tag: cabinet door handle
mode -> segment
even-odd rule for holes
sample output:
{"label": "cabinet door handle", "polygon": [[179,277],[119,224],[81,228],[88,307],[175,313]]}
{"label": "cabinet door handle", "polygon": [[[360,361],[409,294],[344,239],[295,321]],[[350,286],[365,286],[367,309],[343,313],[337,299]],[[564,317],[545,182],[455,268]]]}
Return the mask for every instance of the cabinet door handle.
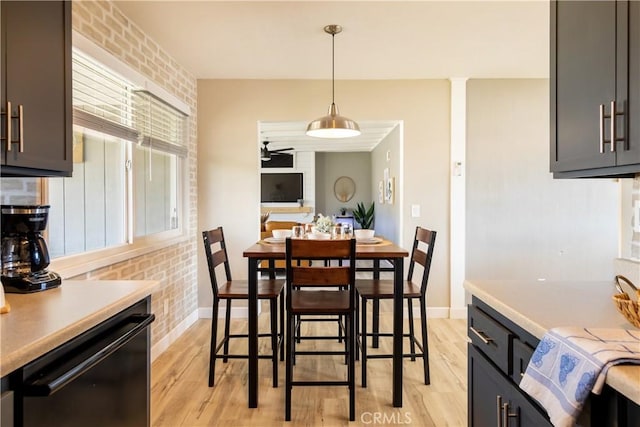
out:
{"label": "cabinet door handle", "polygon": [[605,105],[600,103],[599,108],[599,130],[600,128],[599,137],[599,149],[600,153],[604,153],[605,135],[605,125],[604,127],[605,111],[604,113]]}
{"label": "cabinet door handle", "polygon": [[519,414],[517,408],[515,413],[509,413],[509,404],[505,402],[502,406],[502,417],[501,426],[499,427],[508,427],[509,425],[509,418],[514,418],[518,419]]}
{"label": "cabinet door handle", "polygon": [[4,114],[6,117],[6,138],[2,138],[6,140],[7,144],[7,151],[11,151],[12,135],[12,128],[11,124],[12,120],[11,102],[7,100],[6,105],[6,111]]}
{"label": "cabinet door handle", "polygon": [[[611,140],[611,152],[615,152],[617,148],[616,149],[617,142],[625,142],[625,137],[624,135],[620,137],[617,134],[617,128],[616,124],[618,115],[623,117],[623,125],[624,123],[624,118],[625,114],[624,111],[620,112],[617,112],[616,102],[614,99],[611,103],[611,116],[610,114],[611,120],[610,128]],[[622,150],[627,149],[626,143]]]}
{"label": "cabinet door handle", "polygon": [[616,108],[616,101],[612,100],[610,104],[611,105],[610,120],[610,141],[611,145],[610,149],[611,153],[616,151],[616,144],[617,140],[616,133],[616,119],[617,115]]}
{"label": "cabinet door handle", "polygon": [[471,332],[475,334],[484,344],[488,344],[494,340],[492,338],[487,336],[483,331],[480,331],[476,329],[472,326],[469,327],[469,328]]}
{"label": "cabinet door handle", "polygon": [[496,407],[497,411],[496,416],[496,421],[497,419],[496,426],[499,427],[505,427],[503,426],[502,407],[502,398],[499,394],[496,397]]}
{"label": "cabinet door handle", "polygon": [[24,152],[24,148],[23,121],[24,114],[23,109],[23,105],[19,105],[18,107],[19,133],[19,153],[23,153]]}

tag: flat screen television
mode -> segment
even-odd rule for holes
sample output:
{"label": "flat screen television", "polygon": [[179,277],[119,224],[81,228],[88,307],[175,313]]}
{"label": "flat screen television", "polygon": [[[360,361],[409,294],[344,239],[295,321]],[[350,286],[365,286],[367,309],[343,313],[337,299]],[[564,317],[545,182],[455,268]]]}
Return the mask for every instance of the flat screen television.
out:
{"label": "flat screen television", "polygon": [[303,173],[261,173],[261,202],[295,202],[299,199],[303,199]]}

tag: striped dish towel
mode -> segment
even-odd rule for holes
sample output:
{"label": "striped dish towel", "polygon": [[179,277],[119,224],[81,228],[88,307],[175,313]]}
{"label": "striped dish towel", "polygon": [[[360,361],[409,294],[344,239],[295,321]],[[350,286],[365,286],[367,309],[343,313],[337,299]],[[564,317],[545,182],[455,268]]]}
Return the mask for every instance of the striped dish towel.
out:
{"label": "striped dish towel", "polygon": [[530,361],[519,387],[536,400],[546,409],[552,423],[555,427],[572,427],[590,393],[599,394],[605,382],[607,370],[615,364],[628,363],[640,364],[640,331],[619,329],[601,329],[593,328],[562,327],[549,330],[538,345]]}

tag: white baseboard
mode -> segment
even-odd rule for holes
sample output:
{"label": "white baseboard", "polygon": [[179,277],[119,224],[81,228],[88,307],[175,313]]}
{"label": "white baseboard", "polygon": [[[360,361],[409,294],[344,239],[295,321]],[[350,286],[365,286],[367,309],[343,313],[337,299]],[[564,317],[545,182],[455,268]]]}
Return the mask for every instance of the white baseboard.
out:
{"label": "white baseboard", "polygon": [[448,318],[449,316],[449,308],[447,307],[427,307],[427,318]]}
{"label": "white baseboard", "polygon": [[[466,318],[466,309],[451,309],[448,307],[427,307],[427,318]],[[247,307],[232,307],[231,318],[247,318],[248,314]],[[212,307],[200,307],[198,310],[198,318],[212,318]],[[221,305],[218,315],[219,318],[224,317],[224,305]],[[415,306],[414,310],[417,310],[417,314],[419,315],[419,307]],[[407,317],[406,306],[405,308],[404,316]]]}
{"label": "white baseboard", "polygon": [[188,329],[191,325],[197,321],[199,312],[196,310],[190,314],[181,322],[175,327],[166,335],[154,345],[151,348],[151,353],[150,357],[152,362],[160,355]]}
{"label": "white baseboard", "polygon": [[[231,312],[231,318],[248,318],[248,307],[232,307]],[[198,310],[198,317],[212,319],[212,307],[200,307]],[[218,318],[224,318],[225,314],[225,307],[223,303],[219,308],[218,313]]]}
{"label": "white baseboard", "polygon": [[[188,329],[199,318],[212,318],[212,307],[201,307],[189,315],[151,348],[151,363],[160,355]],[[467,314],[466,308],[432,307],[427,307],[427,318],[456,318],[454,319],[466,318]],[[248,314],[247,307],[232,307],[231,318],[247,318]],[[219,317],[224,317],[224,310],[222,310],[223,304],[219,312]],[[407,314],[405,309],[405,318]]]}
{"label": "white baseboard", "polygon": [[450,308],[449,318],[456,319],[466,319],[467,317],[467,308],[465,307],[459,307],[455,308]]}
{"label": "white baseboard", "polygon": [[[451,309],[448,307],[427,307],[427,318],[449,318]],[[414,305],[414,316],[419,316],[420,312],[419,304]],[[409,315],[405,306],[404,313],[405,318]]]}

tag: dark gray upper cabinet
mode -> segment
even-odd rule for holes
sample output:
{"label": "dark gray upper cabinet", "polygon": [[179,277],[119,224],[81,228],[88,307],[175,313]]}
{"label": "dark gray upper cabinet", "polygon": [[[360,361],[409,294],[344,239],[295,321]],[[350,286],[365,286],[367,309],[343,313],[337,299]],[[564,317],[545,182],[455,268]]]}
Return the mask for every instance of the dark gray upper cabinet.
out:
{"label": "dark gray upper cabinet", "polygon": [[[2,1],[1,5],[2,93],[2,117],[1,130],[2,176],[72,176],[72,109],[71,74],[71,1]],[[8,129],[11,133],[7,139]]]}
{"label": "dark gray upper cabinet", "polygon": [[551,145],[550,166],[555,178],[622,176],[640,172],[640,116],[636,105],[640,100],[639,50],[640,38],[640,3],[625,1],[551,1]]}

